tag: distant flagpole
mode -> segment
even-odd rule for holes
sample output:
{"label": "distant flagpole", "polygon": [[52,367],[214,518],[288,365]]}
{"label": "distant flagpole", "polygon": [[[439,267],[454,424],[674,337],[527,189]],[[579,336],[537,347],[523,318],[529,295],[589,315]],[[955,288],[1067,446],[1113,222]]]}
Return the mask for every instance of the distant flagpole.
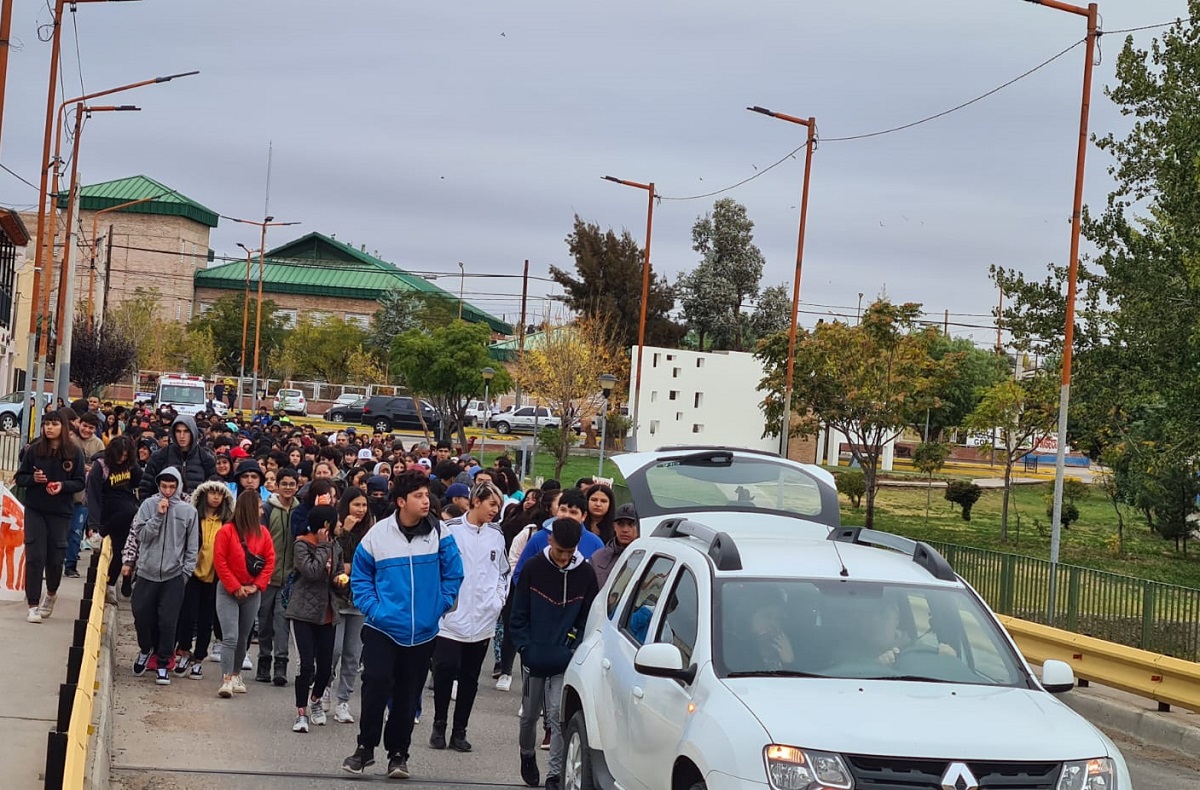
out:
{"label": "distant flagpole", "polygon": [[266,185],[263,217],[271,216],[269,207],[271,183],[271,177],[273,153],[273,141],[269,141],[268,155],[266,177]]}

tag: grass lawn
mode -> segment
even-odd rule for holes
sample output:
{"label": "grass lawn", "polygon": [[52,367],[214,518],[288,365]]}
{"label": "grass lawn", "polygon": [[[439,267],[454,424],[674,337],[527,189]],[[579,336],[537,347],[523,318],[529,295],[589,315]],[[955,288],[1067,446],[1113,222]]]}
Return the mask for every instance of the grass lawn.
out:
{"label": "grass lawn", "polygon": [[[596,477],[598,470],[598,457],[571,456],[568,460],[559,478],[564,488],[571,488],[579,478],[586,476]],[[554,476],[555,461],[551,454],[541,452],[540,448],[535,460],[533,477],[526,484],[532,487],[539,478],[548,479]],[[606,457],[604,467],[604,477],[611,478],[618,482],[624,481],[614,464]],[[490,451],[485,461],[489,465],[496,455]]]}
{"label": "grass lawn", "polygon": [[[1046,505],[1053,488],[1050,483],[1015,486],[1010,504],[1008,544],[1000,541],[1001,490],[986,490],[973,508],[971,522],[963,521],[957,507],[943,499],[944,489],[933,489],[928,521],[925,516],[926,490],[922,488],[880,488],[876,501],[875,528],[918,539],[1027,555],[1047,559],[1050,551],[1050,519],[1046,514]],[[1125,511],[1125,557],[1116,555],[1117,518],[1109,501],[1097,490],[1089,498],[1079,501],[1080,520],[1062,532],[1061,562],[1188,587],[1200,587],[1200,547],[1191,548],[1187,557],[1174,551],[1174,544],[1152,534],[1138,515]],[[847,525],[863,525],[866,505],[856,510],[842,496],[842,522]]]}

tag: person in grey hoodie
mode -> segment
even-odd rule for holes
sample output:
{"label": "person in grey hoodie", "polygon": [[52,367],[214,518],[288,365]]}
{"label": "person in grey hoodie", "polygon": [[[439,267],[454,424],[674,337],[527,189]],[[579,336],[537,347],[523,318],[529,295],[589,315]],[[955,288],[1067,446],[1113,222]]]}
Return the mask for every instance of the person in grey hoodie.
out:
{"label": "person in grey hoodie", "polygon": [[187,580],[195,569],[199,548],[199,526],[196,508],[182,497],[183,475],[172,465],[155,476],[158,492],[142,502],[134,519],[123,552],[123,575],[137,575],[131,602],[140,652],[133,665],[134,675],[144,674],[152,652],[157,657],[157,685],[168,685],[177,624]]}

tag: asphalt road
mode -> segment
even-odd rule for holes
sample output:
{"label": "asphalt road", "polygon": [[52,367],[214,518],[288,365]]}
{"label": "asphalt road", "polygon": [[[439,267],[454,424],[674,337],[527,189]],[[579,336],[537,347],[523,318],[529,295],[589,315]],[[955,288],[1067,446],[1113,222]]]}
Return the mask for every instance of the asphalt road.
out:
{"label": "asphalt road", "polygon": [[[112,781],[113,790],[243,790],[316,790],[356,782],[389,782],[383,775],[385,755],[377,750],[377,763],[362,779],[341,772],[340,761],[354,751],[357,726],[333,722],[303,735],[290,732],[294,716],[293,690],[249,682],[250,692],[227,700],[218,699],[219,665],[206,661],[203,681],[174,678],[171,687],[155,686],[151,673],[135,679],[129,669],[135,653],[128,604],[122,603],[114,708],[114,743]],[[431,692],[426,692],[424,717],[414,731],[414,742],[409,764],[414,777],[409,783],[435,790],[469,787],[490,788],[523,788],[518,772],[517,713],[520,703],[517,683],[509,694],[493,689],[488,660],[468,735],[475,749],[471,754],[431,750],[427,745],[432,717]],[[1194,790],[1200,786],[1200,759],[1139,745],[1118,737],[1118,742],[1131,765],[1135,787],[1144,790]],[[544,777],[546,752],[538,752]],[[357,715],[357,693],[351,705]]]}

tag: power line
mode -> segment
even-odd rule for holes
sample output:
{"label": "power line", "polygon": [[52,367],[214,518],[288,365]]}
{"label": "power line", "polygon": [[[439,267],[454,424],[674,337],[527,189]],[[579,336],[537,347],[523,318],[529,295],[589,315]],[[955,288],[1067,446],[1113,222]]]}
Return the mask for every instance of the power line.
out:
{"label": "power line", "polygon": [[87,91],[84,85],[79,33],[77,23],[77,16],[76,7],[73,5],[71,9],[71,17],[74,30],[75,46],[77,57],[77,64],[81,88],[81,95],[86,95]]}
{"label": "power line", "polygon": [[5,165],[0,162],[0,168],[18,180],[35,190],[40,192],[40,187],[20,175]]}

